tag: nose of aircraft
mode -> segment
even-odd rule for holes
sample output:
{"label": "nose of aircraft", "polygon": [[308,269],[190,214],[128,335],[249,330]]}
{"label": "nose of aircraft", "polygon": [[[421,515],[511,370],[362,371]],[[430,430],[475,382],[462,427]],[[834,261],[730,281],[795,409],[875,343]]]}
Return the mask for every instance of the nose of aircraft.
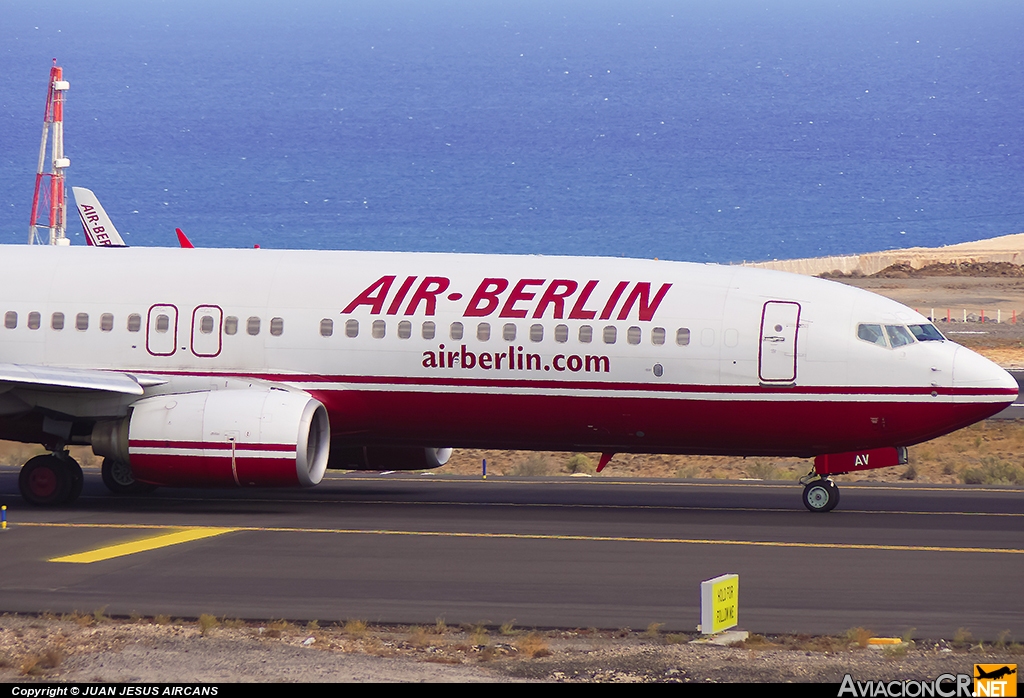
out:
{"label": "nose of aircraft", "polygon": [[[999,390],[1013,390],[1015,394],[1019,389],[1016,379],[1008,372],[990,360],[964,347],[958,347],[954,355],[953,364],[953,387],[993,388]],[[1016,398],[1012,395],[1007,394],[1007,402]]]}

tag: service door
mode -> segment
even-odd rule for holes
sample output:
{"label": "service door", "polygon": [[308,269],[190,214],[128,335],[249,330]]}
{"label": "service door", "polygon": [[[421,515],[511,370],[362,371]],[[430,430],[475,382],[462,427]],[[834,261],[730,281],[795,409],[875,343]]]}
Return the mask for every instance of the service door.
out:
{"label": "service door", "polygon": [[765,383],[791,384],[796,382],[797,368],[797,345],[800,310],[800,306],[797,302],[779,301],[769,301],[764,304],[762,315],[758,364],[760,380]]}
{"label": "service door", "polygon": [[222,311],[220,307],[211,305],[201,305],[194,309],[192,318],[191,341],[192,353],[199,357],[215,357],[220,354],[222,343]]}
{"label": "service door", "polygon": [[146,344],[149,353],[156,356],[169,356],[175,353],[177,346],[177,330],[178,312],[176,306],[158,304],[151,307],[148,314]]}

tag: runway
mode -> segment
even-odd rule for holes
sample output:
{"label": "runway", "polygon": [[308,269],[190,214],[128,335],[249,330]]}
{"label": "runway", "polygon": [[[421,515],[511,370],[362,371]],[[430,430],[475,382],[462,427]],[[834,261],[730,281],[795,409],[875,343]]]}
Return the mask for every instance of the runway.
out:
{"label": "runway", "polygon": [[798,485],[785,483],[615,480],[609,478],[479,479],[449,476],[329,474],[317,489],[232,491],[160,490],[146,497],[109,496],[95,471],[87,471],[84,495],[72,508],[45,510],[26,506],[17,494],[17,467],[0,467],[0,504],[7,504],[10,527],[0,534],[0,612],[72,611],[195,617],[202,613],[229,617],[331,621],[350,619],[402,623],[513,623],[521,627],[641,628],[660,622],[665,630],[693,630],[699,621],[699,582],[726,572],[740,574],[740,627],[754,632],[837,633],[859,626],[897,636],[914,627],[918,637],[952,637],[959,627],[991,640],[1007,629],[1018,642],[1024,635],[1024,608],[1016,588],[1024,573],[1024,490],[994,487],[842,484],[839,509],[824,515],[804,511]]}

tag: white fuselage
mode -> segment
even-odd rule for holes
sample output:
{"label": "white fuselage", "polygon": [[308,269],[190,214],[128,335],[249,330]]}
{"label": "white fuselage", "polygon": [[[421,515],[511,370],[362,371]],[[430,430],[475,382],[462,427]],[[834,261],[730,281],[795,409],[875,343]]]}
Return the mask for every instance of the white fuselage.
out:
{"label": "white fuselage", "polygon": [[[141,248],[106,249],[0,246],[4,272],[0,280],[0,363],[116,371],[161,378],[145,395],[205,390],[243,378],[307,391],[327,407],[333,444],[577,449],[638,452],[806,455],[917,443],[984,418],[1013,401],[1017,385],[1004,370],[949,341],[869,342],[858,336],[860,326],[924,326],[930,320],[897,302],[834,282],[742,267],[630,259],[411,253]],[[8,415],[4,438],[16,438],[24,406],[81,420],[124,416],[132,399],[62,401],[60,409],[13,389],[0,396],[0,415]]]}

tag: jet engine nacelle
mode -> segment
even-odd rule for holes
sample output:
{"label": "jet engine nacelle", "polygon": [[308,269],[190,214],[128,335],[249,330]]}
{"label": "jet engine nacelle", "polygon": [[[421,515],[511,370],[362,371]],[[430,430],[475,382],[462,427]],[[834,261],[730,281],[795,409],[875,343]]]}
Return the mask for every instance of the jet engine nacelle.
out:
{"label": "jet engine nacelle", "polygon": [[368,470],[417,470],[437,468],[445,464],[452,454],[452,448],[393,447],[379,446],[336,448],[332,451],[329,466],[333,469]]}
{"label": "jet engine nacelle", "polygon": [[135,480],[156,485],[190,487],[256,486],[261,487],[314,486],[323,478],[329,456],[330,430],[326,408],[307,394],[276,389],[239,389],[163,395],[143,399],[133,404],[131,414],[124,419],[97,423],[91,435],[95,454],[129,463]]}

